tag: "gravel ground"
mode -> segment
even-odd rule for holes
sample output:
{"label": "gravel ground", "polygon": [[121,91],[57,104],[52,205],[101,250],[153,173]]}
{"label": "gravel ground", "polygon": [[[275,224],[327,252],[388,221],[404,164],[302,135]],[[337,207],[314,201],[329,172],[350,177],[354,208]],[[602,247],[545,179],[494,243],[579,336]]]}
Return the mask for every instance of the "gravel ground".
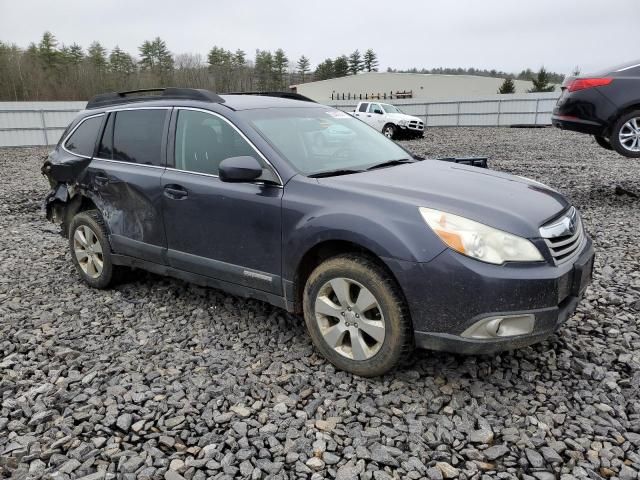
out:
{"label": "gravel ground", "polygon": [[444,478],[640,478],[640,200],[616,190],[617,184],[634,193],[639,191],[640,164],[601,149],[587,136],[547,129],[430,129],[424,140],[404,142],[411,150],[431,156],[488,154],[491,167],[537,179],[563,191],[580,207],[597,249],[595,278],[576,314],[548,342],[496,356],[462,356],[418,351],[411,364],[380,379],[362,379],[336,370],[314,352],[300,320],[265,304],[147,274],[109,291],[91,290],[79,282],[58,229],[45,221],[38,207],[48,188],[39,171],[43,149],[0,150],[0,475],[21,478],[165,478],[169,480],[216,478],[337,478],[341,479]]}

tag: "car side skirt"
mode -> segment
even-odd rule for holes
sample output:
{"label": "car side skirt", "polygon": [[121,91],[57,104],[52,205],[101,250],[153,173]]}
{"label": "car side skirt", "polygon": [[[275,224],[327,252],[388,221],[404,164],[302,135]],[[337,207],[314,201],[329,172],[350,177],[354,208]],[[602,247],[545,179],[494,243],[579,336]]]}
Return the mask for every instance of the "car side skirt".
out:
{"label": "car side skirt", "polygon": [[202,286],[214,288],[239,297],[250,298],[266,302],[276,307],[288,310],[288,305],[284,297],[242,285],[237,284],[190,272],[173,267],[132,257],[126,255],[112,254],[112,260],[113,264],[142,269],[158,275],[167,276],[182,280]]}

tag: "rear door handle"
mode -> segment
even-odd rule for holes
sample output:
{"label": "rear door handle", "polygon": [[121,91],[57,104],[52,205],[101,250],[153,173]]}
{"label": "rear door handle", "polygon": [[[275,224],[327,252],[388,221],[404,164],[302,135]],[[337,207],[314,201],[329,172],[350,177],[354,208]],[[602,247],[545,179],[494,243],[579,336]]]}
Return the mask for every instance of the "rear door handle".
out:
{"label": "rear door handle", "polygon": [[178,200],[182,199],[187,198],[188,194],[187,190],[179,185],[171,184],[164,187],[164,194],[167,198]]}
{"label": "rear door handle", "polygon": [[109,181],[108,175],[107,177],[105,173],[99,172],[94,177],[95,183],[98,185],[102,186],[106,185]]}

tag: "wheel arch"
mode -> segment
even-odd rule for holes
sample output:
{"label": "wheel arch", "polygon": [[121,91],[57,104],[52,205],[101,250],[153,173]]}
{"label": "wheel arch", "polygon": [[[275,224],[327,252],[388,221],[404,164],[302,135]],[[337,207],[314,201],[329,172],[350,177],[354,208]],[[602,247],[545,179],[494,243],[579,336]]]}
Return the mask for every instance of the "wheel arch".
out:
{"label": "wheel arch", "polygon": [[606,133],[605,137],[609,138],[612,132],[612,130],[618,120],[625,115],[635,110],[640,111],[640,102],[634,102],[619,109],[613,117],[609,121],[605,131]]}
{"label": "wheel arch", "polygon": [[404,293],[398,280],[391,269],[385,262],[382,257],[366,246],[354,241],[341,239],[332,239],[318,242],[306,251],[302,256],[296,266],[293,278],[292,289],[292,299],[294,313],[302,313],[302,299],[305,286],[309,277],[315,268],[323,262],[333,257],[344,254],[356,254],[367,258],[381,267],[397,286],[399,291],[405,302]]}
{"label": "wheel arch", "polygon": [[59,219],[61,225],[62,231],[65,236],[68,234],[68,228],[74,216],[80,212],[94,209],[98,210],[96,203],[89,196],[82,194],[76,194],[73,198],[66,202],[57,201],[48,207],[48,212],[54,212],[53,217]]}

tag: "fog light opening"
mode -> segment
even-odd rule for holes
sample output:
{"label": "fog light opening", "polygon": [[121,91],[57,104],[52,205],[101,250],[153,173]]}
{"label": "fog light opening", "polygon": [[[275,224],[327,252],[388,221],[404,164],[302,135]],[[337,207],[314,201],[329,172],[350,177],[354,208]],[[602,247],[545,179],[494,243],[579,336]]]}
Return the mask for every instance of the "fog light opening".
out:
{"label": "fog light opening", "polygon": [[524,314],[520,315],[514,315],[490,317],[482,319],[472,325],[463,332],[461,336],[465,338],[482,339],[488,339],[510,337],[528,334],[532,333],[535,325],[535,316],[532,314]]}

